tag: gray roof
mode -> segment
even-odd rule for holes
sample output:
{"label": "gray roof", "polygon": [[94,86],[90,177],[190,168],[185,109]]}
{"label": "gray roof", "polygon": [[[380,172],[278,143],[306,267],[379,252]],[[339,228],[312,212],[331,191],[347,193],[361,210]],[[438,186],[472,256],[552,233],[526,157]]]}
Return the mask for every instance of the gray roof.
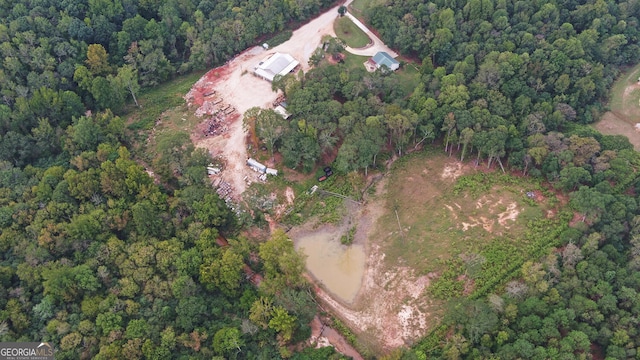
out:
{"label": "gray roof", "polygon": [[392,65],[395,64],[399,65],[399,62],[392,57],[386,52],[382,51],[375,54],[372,59],[374,62],[380,66],[385,65],[389,68],[392,68]]}
{"label": "gray roof", "polygon": [[273,81],[273,78],[277,75],[285,75],[295,68],[299,63],[298,61],[294,59],[291,55],[287,54],[280,53],[276,53],[264,60],[255,68],[254,73],[270,81]]}

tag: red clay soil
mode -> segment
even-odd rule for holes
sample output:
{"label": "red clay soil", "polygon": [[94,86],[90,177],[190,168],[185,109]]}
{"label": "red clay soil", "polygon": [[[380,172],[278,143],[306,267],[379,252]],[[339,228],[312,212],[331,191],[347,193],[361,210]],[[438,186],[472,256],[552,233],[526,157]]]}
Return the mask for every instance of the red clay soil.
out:
{"label": "red clay soil", "polygon": [[603,360],[605,359],[605,355],[603,350],[601,346],[597,344],[592,343],[590,346],[591,353],[592,357],[593,360]]}
{"label": "red clay soil", "polygon": [[203,85],[193,87],[193,99],[190,103],[197,105],[199,107],[203,105],[205,98],[204,94],[210,92],[216,82],[221,78],[228,75],[229,69],[229,64],[224,64],[226,65],[216,68],[215,68],[206,73],[203,77],[205,81],[199,83]]}
{"label": "red clay soil", "polygon": [[576,212],[574,212],[573,217],[569,222],[569,226],[571,227],[575,227],[578,223],[582,221],[582,215]]}
{"label": "red clay soil", "polygon": [[539,190],[535,190],[534,193],[534,200],[539,203],[543,202],[546,198],[542,193],[543,192]]}
{"label": "red clay soil", "polygon": [[328,341],[338,352],[355,360],[364,360],[357,350],[350,345],[340,333],[326,325],[316,315],[310,325],[312,330],[311,341],[317,341],[321,337],[325,337]]}

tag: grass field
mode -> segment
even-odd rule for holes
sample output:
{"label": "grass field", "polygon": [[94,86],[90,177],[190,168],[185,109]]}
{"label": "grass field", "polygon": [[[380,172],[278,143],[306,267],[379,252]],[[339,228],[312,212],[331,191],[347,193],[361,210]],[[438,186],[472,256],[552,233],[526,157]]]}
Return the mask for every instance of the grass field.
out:
{"label": "grass field", "polygon": [[160,122],[155,135],[160,135],[167,132],[173,133],[181,131],[190,134],[196,126],[204,120],[204,118],[200,118],[195,115],[193,110],[190,111],[187,105],[184,103],[164,111],[159,117]]}
{"label": "grass field", "polygon": [[[486,173],[470,164],[463,164],[432,149],[431,154],[419,153],[402,158],[393,165],[387,187],[385,215],[379,219],[375,242],[381,245],[389,268],[400,265],[412,267],[418,274],[436,273],[440,275],[444,283],[441,297],[457,296],[463,293],[472,294],[460,277],[470,274],[468,258],[484,259],[481,268],[475,269],[476,285],[490,290],[499,285],[526,260],[535,260],[553,245],[551,236],[545,237],[531,233],[541,226],[548,235],[559,229],[556,221],[545,218],[557,204],[554,194],[546,192],[535,180],[504,174],[498,171]],[[531,191],[539,195],[537,200],[530,199],[525,194]]]}
{"label": "grass field", "polygon": [[183,97],[189,90],[194,83],[205,73],[203,72],[195,72],[188,75],[177,78],[160,85],[147,90],[142,91],[138,98],[141,108],[130,105],[126,114],[128,127],[132,130],[151,129],[164,112],[168,110],[185,104]]}
{"label": "grass field", "polygon": [[407,63],[399,70],[395,72],[399,78],[399,85],[402,89],[405,94],[410,94],[413,92],[420,81],[419,71],[413,63]]}
{"label": "grass field", "polygon": [[[506,235],[512,238],[517,238],[522,234],[528,221],[543,216],[541,207],[525,200],[525,192],[539,188],[537,184],[526,179],[519,179],[515,184],[503,184],[499,180],[490,188],[475,192],[455,184],[465,178],[453,178],[464,175],[469,176],[477,171],[470,166],[457,163],[455,159],[440,154],[428,156],[422,153],[403,158],[395,164],[389,182],[387,196],[387,216],[382,217],[380,226],[385,231],[379,235],[388,239],[388,254],[390,259],[402,258],[409,266],[420,268],[424,272],[437,270],[437,264],[462,252],[477,252],[494,239]],[[395,210],[397,210],[404,237],[399,232]],[[486,182],[490,181],[487,177],[499,177],[501,173],[486,175]],[[506,219],[510,213],[515,214],[515,221]]]}
{"label": "grass field", "polygon": [[[609,106],[611,110],[616,111],[625,111],[629,105],[625,101],[625,92],[628,87],[633,85],[637,83],[640,75],[640,64],[636,65],[636,66],[621,74],[614,84],[611,90]],[[638,105],[636,101],[633,105]]]}
{"label": "grass field", "polygon": [[351,3],[350,8],[358,15],[363,15],[367,12],[366,11],[375,6],[381,5],[385,3],[385,0],[355,0]]}
{"label": "grass field", "polygon": [[613,85],[610,94],[610,100],[608,106],[610,110],[604,114],[598,122],[594,124],[594,127],[604,134],[613,135],[623,135],[628,137],[630,141],[634,146],[636,150],[640,151],[640,132],[635,128],[636,124],[640,122],[640,84],[638,81],[640,74],[640,63],[634,67],[622,73]]}
{"label": "grass field", "polygon": [[337,19],[334,23],[334,30],[337,37],[341,39],[349,46],[353,48],[361,48],[369,44],[371,41],[367,35],[346,16]]}
{"label": "grass field", "polygon": [[190,134],[192,130],[202,119],[196,117],[188,108],[183,97],[191,87],[204,73],[198,72],[179,77],[151,89],[146,89],[137,97],[141,107],[137,108],[133,104],[129,104],[124,115],[128,128],[131,132],[132,145],[131,149],[138,158],[151,163],[156,154],[155,143],[157,136],[166,132],[174,132],[182,131]]}
{"label": "grass field", "polygon": [[367,61],[368,57],[355,55],[347,52],[343,52],[346,56],[344,60],[345,64],[346,67],[350,69],[355,69],[359,67],[364,67],[363,62]]}

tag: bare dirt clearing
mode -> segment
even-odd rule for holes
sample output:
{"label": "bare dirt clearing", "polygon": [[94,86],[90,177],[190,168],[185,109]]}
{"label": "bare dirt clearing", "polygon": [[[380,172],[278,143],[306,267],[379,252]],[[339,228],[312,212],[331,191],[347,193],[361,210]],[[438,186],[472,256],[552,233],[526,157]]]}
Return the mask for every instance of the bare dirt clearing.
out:
{"label": "bare dirt clearing", "polygon": [[[363,347],[373,354],[380,354],[395,348],[413,343],[438,323],[441,315],[442,303],[432,298],[426,290],[441,269],[441,260],[454,257],[472,250],[476,251],[499,235],[521,231],[528,219],[544,214],[540,209],[523,204],[524,192],[497,185],[479,196],[463,192],[454,195],[453,188],[460,176],[484,172],[484,166],[476,167],[442,155],[424,154],[414,154],[406,161],[399,162],[393,166],[391,172],[375,185],[375,195],[369,197],[363,206],[350,205],[341,224],[319,226],[312,221],[293,229],[289,234],[296,242],[308,235],[331,233],[334,237],[347,232],[356,223],[354,244],[366,246],[366,263],[360,287],[354,300],[343,298],[332,292],[331,286],[318,280],[322,277],[310,270],[317,294],[324,304],[353,330]],[[465,285],[466,292],[473,291],[473,282],[470,278]]]}
{"label": "bare dirt clearing", "polygon": [[604,134],[613,135],[622,135],[627,136],[636,150],[640,152],[640,82],[637,80],[640,73],[640,64],[621,75],[614,84],[611,91],[611,99],[609,104],[610,110],[604,114],[594,127]]}
{"label": "bare dirt clearing", "polygon": [[310,223],[291,231],[290,235],[294,240],[311,232],[331,230],[344,233],[350,227],[346,224],[356,222],[355,245],[364,244],[367,249],[366,265],[360,288],[353,302],[348,303],[331,294],[320,282],[315,281],[317,296],[355,332],[371,352],[378,354],[404,345],[424,335],[428,327],[427,320],[430,314],[424,311],[431,306],[430,299],[423,297],[424,290],[429,284],[428,276],[417,276],[411,268],[402,266],[390,269],[385,269],[384,262],[386,256],[376,241],[370,241],[377,221],[385,212],[383,195],[387,183],[384,179],[378,183],[376,200],[370,201],[363,207],[350,209],[348,218],[339,226],[324,225],[318,229],[314,229],[314,224]]}
{"label": "bare dirt clearing", "polygon": [[234,109],[225,122],[226,130],[223,136],[206,136],[196,130],[191,136],[196,146],[207,149],[214,156],[219,156],[225,160],[227,166],[222,173],[222,179],[232,185],[234,198],[238,200],[246,188],[247,180],[251,181],[256,176],[245,164],[247,156],[245,141],[246,135],[242,125],[242,114],[248,109],[255,106],[270,108],[278,94],[272,91],[270,82],[252,75],[253,68],[267,56],[276,52],[288,53],[299,61],[301,69],[305,71],[309,70],[308,59],[319,45],[324,34],[334,35],[333,22],[338,15],[336,6],[294,32],[291,39],[276,47],[266,50],[261,47],[254,47],[245,51],[223,66],[210,71],[197,82],[185,97],[187,103],[195,108],[195,112],[205,119],[228,106],[227,111]]}
{"label": "bare dirt clearing", "polygon": [[635,124],[640,120],[640,116],[636,117],[631,117],[618,112],[609,111],[602,115],[602,116],[598,123],[594,124],[594,127],[599,131],[607,135],[622,135],[627,137],[636,151],[640,151],[640,128]]}
{"label": "bare dirt clearing", "polygon": [[[476,203],[476,210],[486,209],[491,216],[477,216],[467,215],[466,217],[469,222],[461,221],[460,223],[462,231],[466,232],[471,228],[478,226],[490,233],[494,233],[494,227],[496,224],[500,225],[500,229],[509,229],[511,224],[515,221],[522,210],[514,200],[504,207],[504,199],[500,198],[495,199],[493,196],[482,196]],[[444,205],[450,210],[454,218],[458,219],[458,213],[462,210],[460,205],[456,211],[449,205]],[[499,212],[497,212],[503,210],[505,211]]]}
{"label": "bare dirt clearing", "polygon": [[[334,7],[294,32],[290,40],[267,51],[260,47],[248,49],[223,66],[210,71],[197,82],[185,97],[189,106],[196,115],[202,117],[203,121],[211,123],[212,119],[224,113],[223,121],[217,121],[214,129],[208,124],[200,125],[191,135],[192,141],[199,147],[207,149],[212,156],[222,159],[224,168],[217,180],[230,184],[233,200],[239,201],[248,184],[256,180],[256,175],[244,164],[248,156],[246,148],[246,134],[242,126],[242,114],[251,107],[257,106],[265,108],[271,107],[279,94],[273,92],[269,82],[252,75],[253,68],[267,56],[276,52],[288,53],[300,62],[300,68],[304,71],[309,70],[308,61],[313,52],[319,45],[323,36],[330,35],[334,36],[333,23],[338,15],[337,11],[338,7]],[[381,337],[388,340],[382,342],[386,349],[403,345],[406,338],[415,338],[423,334],[424,320],[419,321],[422,326],[413,327],[413,319],[423,319],[415,309],[393,305],[393,313],[385,313],[381,316],[377,308],[388,308],[384,297],[378,297],[374,308],[366,309],[360,326],[356,327],[357,331],[375,331],[375,342],[382,341]],[[365,245],[368,232],[379,215],[369,206],[358,221],[356,240]],[[400,289],[411,289],[410,294],[419,294],[426,285],[426,281],[413,281],[407,268],[393,276],[400,284],[405,284]],[[363,288],[369,291],[378,289],[372,287],[382,283],[378,277],[388,276],[377,272],[375,252],[373,262],[369,267],[371,271],[364,279],[370,279]],[[359,51],[368,55],[372,55],[381,50],[394,53],[379,40],[374,45]],[[340,308],[333,308],[341,318],[358,319],[358,313],[340,313]],[[334,302],[331,296],[319,289],[319,296],[329,303]],[[290,188],[284,192],[288,204],[295,198]],[[347,348],[345,354],[352,356],[358,355]],[[340,336],[333,336],[331,343],[340,340]],[[392,293],[394,298],[405,298]]]}
{"label": "bare dirt clearing", "polygon": [[[206,135],[202,125],[191,136],[196,146],[207,149],[213,156],[223,158],[227,165],[221,175],[222,180],[231,184],[234,199],[239,200],[248,183],[257,181],[256,176],[245,165],[247,154],[245,142],[246,134],[242,126],[242,114],[248,109],[255,106],[266,108],[271,107],[278,94],[272,91],[270,82],[252,75],[253,69],[266,57],[277,52],[290,54],[300,62],[300,70],[309,71],[308,60],[326,35],[336,36],[332,25],[338,16],[337,5],[292,33],[291,39],[278,46],[267,50],[257,46],[243,52],[223,66],[209,71],[194,85],[185,98],[190,107],[195,107],[195,113],[206,121],[218,114],[225,114],[219,125],[222,129],[221,134]],[[346,49],[354,54],[372,56],[379,51],[386,51],[393,56],[397,55],[356,19],[348,15],[356,24],[364,28],[373,40],[373,44],[363,49]],[[351,0],[344,3],[347,7]]]}
{"label": "bare dirt clearing", "polygon": [[[463,164],[459,162],[446,163],[441,175],[441,176],[443,180],[454,180],[456,179],[464,173],[463,168]],[[428,171],[425,168],[424,172]]]}

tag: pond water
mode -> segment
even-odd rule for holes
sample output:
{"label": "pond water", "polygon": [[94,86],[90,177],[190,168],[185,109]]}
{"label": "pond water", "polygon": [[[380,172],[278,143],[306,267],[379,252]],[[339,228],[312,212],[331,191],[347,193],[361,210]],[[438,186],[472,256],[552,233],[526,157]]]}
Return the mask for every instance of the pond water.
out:
{"label": "pond water", "polygon": [[307,268],[320,283],[324,285],[326,289],[347,302],[353,301],[360,287],[365,267],[365,253],[362,245],[343,246],[340,242],[340,234],[336,232],[320,231],[315,233],[298,237],[296,241],[296,248],[307,255]]}

